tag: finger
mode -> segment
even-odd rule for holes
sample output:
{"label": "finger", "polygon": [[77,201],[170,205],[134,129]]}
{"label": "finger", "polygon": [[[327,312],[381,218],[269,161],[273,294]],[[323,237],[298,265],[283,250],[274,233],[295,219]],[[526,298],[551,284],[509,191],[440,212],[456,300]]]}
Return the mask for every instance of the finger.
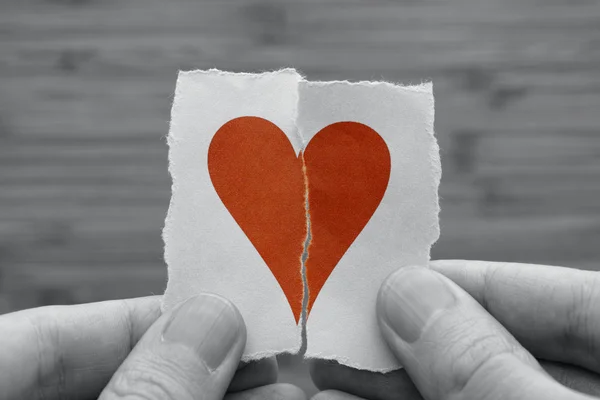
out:
{"label": "finger", "polygon": [[274,384],[272,385],[264,386],[240,392],[227,394],[224,399],[228,400],[306,400],[307,397],[303,391],[297,387],[290,384]]}
{"label": "finger", "polygon": [[534,355],[539,358],[575,364],[600,373],[600,299],[600,273],[566,268],[527,264],[485,262],[481,261],[442,260],[430,263],[430,267],[448,277],[464,289],[480,303],[502,324]]}
{"label": "finger", "polygon": [[101,400],[111,400],[141,398],[148,400],[168,399],[191,400],[201,397],[206,400],[222,399],[237,368],[246,342],[246,329],[241,315],[231,303],[217,296],[205,294],[190,299],[174,309],[162,315],[147,331],[114,375],[100,397]]}
{"label": "finger", "polygon": [[[142,335],[160,315],[160,296],[102,302],[71,306],[52,306],[25,310],[0,316],[0,371],[0,398],[6,399],[39,398],[49,399],[62,398],[96,398]],[[237,391],[275,383],[277,379],[277,365],[274,358],[241,365],[231,384],[230,390]]]}
{"label": "finger", "polygon": [[431,400],[460,399],[479,399],[483,400],[505,398],[516,399],[578,399],[591,398],[562,386],[545,373],[533,356],[524,349],[506,329],[492,317],[467,293],[447,278],[427,268],[406,267],[391,275],[383,284],[377,299],[377,312],[379,324],[384,338],[425,399]]}
{"label": "finger", "polygon": [[[399,370],[384,374],[354,369],[334,362],[322,360],[315,360],[310,362],[310,371],[311,377],[316,386],[325,393],[331,392],[346,393],[372,400],[422,400],[422,396],[418,392],[404,369]],[[558,382],[576,391],[600,397],[600,375],[576,366],[543,360],[539,360],[542,367]]]}
{"label": "finger", "polygon": [[21,399],[96,398],[114,372],[147,329],[160,316],[160,296],[103,302],[74,306],[51,306],[0,315],[0,398],[5,399]]}
{"label": "finger", "polygon": [[372,400],[421,400],[422,397],[404,369],[393,371],[385,374],[356,369],[342,365],[336,362],[323,360],[312,360],[309,365],[309,369],[311,377],[316,387],[320,390],[335,390],[348,393],[360,397]]}
{"label": "finger", "polygon": [[558,382],[570,388],[579,392],[595,396],[600,397],[600,375],[585,369],[572,365],[548,361],[540,360],[541,366]]}
{"label": "finger", "polygon": [[238,369],[234,377],[229,386],[228,392],[234,392],[246,390],[275,383],[277,382],[278,374],[278,365],[275,357],[269,357],[260,360],[242,364]]}
{"label": "finger", "polygon": [[355,396],[351,394],[336,390],[327,390],[318,393],[311,398],[311,400],[362,400],[362,398]]}

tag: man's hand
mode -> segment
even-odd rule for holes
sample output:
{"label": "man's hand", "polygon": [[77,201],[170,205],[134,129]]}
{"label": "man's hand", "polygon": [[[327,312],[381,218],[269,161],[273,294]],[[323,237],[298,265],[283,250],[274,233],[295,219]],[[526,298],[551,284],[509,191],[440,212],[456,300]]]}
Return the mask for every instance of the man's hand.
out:
{"label": "man's hand", "polygon": [[161,316],[158,297],[153,297],[104,302],[74,306],[43,307],[0,316],[0,399],[96,399],[99,395],[101,400],[136,399],[154,400],[163,399],[190,400],[200,398],[210,400],[223,399],[263,399],[278,398],[305,399],[304,393],[290,385],[277,385],[277,364],[274,358],[240,366],[240,358],[246,342],[246,332],[243,320],[236,308],[224,299],[213,295],[199,295]]}
{"label": "man's hand", "polygon": [[377,374],[320,361],[312,365],[311,374],[317,386],[324,391],[316,395],[316,399],[353,399],[357,396],[372,399],[484,400],[489,399],[551,399],[580,400],[593,398],[579,392],[600,395],[600,280],[600,273],[537,265],[460,261],[440,261],[431,263],[431,268],[404,268],[391,275],[382,286],[377,303],[378,318],[382,334],[393,352],[405,369],[386,374]]}

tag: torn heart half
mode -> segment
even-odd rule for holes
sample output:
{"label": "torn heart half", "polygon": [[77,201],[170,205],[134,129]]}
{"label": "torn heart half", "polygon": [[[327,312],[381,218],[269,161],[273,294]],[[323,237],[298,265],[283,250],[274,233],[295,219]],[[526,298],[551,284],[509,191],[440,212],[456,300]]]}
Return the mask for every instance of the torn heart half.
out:
{"label": "torn heart half", "polygon": [[390,153],[386,143],[376,131],[361,123],[347,121],[334,123],[323,128],[312,138],[304,150],[297,155],[284,132],[268,120],[259,117],[246,116],[229,120],[215,134],[208,149],[208,168],[211,180],[219,198],[261,256],[280,285],[290,305],[297,323],[301,318],[305,296],[307,317],[324,284],[342,257],[363,229],[379,205],[387,188],[391,169]]}

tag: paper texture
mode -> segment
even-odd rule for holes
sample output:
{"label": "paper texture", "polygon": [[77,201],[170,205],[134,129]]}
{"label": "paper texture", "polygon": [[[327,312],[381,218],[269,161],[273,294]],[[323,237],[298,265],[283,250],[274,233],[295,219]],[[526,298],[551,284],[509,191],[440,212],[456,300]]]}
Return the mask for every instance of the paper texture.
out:
{"label": "paper texture", "polygon": [[[293,69],[259,75],[231,74],[216,72],[184,72],[179,75],[172,112],[169,136],[169,168],[173,181],[172,196],[163,234],[165,242],[165,259],[169,269],[169,280],[163,300],[163,309],[168,309],[177,303],[201,292],[210,292],[226,297],[238,307],[247,325],[247,342],[244,358],[249,360],[283,352],[297,352],[301,346],[300,328],[296,323],[292,310],[282,289],[260,255],[227,209],[213,187],[207,166],[209,146],[214,135],[226,122],[241,116],[259,116],[277,125],[287,136],[290,142],[300,148],[295,126],[297,113],[299,75]],[[300,275],[300,264],[295,267]]]}
{"label": "paper texture", "polygon": [[[308,357],[332,359],[356,368],[378,371],[388,371],[399,367],[380,335],[376,319],[375,302],[380,285],[387,276],[400,267],[408,265],[424,265],[428,263],[430,248],[439,236],[437,189],[441,175],[441,169],[438,146],[433,135],[433,97],[431,84],[414,87],[401,87],[383,83],[314,83],[300,82],[298,129],[304,141],[309,143],[321,127],[335,121],[354,121],[367,125],[379,134],[389,149],[391,164],[389,181],[381,202],[363,229],[342,257],[318,294],[307,320]],[[318,260],[311,264],[312,251],[309,246],[307,265],[307,275],[309,279],[313,269],[319,269]],[[312,222],[313,230],[317,222]]]}
{"label": "paper texture", "polygon": [[244,360],[300,350],[302,323],[307,327],[307,357],[333,359],[352,367],[384,372],[400,367],[380,337],[375,315],[375,298],[384,278],[401,266],[428,263],[430,248],[439,235],[437,190],[441,174],[438,146],[433,135],[433,97],[431,84],[403,88],[387,83],[307,82],[292,69],[262,74],[231,74],[213,70],[181,73],[178,79],[168,143],[173,193],[164,231],[166,261],[169,268],[169,281],[162,305],[165,310],[199,292],[217,293],[231,300],[241,311],[249,331]]}

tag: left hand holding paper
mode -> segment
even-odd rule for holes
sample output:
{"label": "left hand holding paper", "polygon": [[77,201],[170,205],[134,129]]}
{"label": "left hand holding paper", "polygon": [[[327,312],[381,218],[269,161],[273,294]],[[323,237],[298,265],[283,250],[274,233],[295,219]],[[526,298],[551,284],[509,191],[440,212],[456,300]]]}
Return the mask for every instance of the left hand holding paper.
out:
{"label": "left hand holding paper", "polygon": [[384,338],[405,369],[384,374],[358,370],[334,363],[320,361],[312,363],[311,374],[314,382],[322,391],[314,400],[324,400],[378,399],[434,400],[537,399],[592,400],[587,394],[600,396],[600,314],[596,306],[600,301],[600,279],[597,272],[528,264],[451,260],[432,262],[429,269],[421,267],[401,269],[386,280],[379,293],[377,308],[379,324]]}
{"label": "left hand holding paper", "polygon": [[246,332],[243,320],[236,308],[229,302],[213,295],[198,295],[161,316],[159,296],[62,307],[46,307],[17,312],[0,316],[0,398],[4,400],[41,399],[90,399],[113,400],[129,398],[186,400],[201,399],[211,400],[230,399],[306,399],[301,390],[290,385],[277,384],[277,365],[275,359],[265,359],[255,363],[239,365],[246,339]]}

